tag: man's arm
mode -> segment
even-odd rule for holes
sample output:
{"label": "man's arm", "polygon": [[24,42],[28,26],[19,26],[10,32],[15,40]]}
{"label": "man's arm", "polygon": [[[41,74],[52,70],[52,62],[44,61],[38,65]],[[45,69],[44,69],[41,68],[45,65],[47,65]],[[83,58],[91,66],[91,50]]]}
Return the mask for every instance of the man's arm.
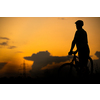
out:
{"label": "man's arm", "polygon": [[75,44],[75,40],[72,41],[70,52],[71,51],[73,51]]}
{"label": "man's arm", "polygon": [[71,45],[71,49],[70,50],[69,55],[73,53],[72,52],[76,43],[77,37],[76,32],[75,35]]}
{"label": "man's arm", "polygon": [[69,55],[72,54],[73,49],[75,45],[75,40],[73,40],[71,45],[71,49],[70,50]]}

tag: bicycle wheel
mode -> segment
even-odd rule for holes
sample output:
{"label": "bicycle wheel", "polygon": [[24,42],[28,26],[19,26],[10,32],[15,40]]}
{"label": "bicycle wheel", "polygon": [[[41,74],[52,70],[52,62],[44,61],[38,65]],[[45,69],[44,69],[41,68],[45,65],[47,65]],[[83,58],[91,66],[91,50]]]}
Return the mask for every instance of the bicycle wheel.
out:
{"label": "bicycle wheel", "polygon": [[[82,68],[79,64],[80,67],[79,68],[81,69],[77,70],[78,74],[79,77],[83,77],[84,76],[85,77],[94,75],[93,74],[93,62],[90,56],[88,59],[87,67],[84,67],[87,69],[82,69]],[[77,63],[76,65],[76,70],[77,68]],[[77,56],[77,58],[78,58],[78,57]]]}
{"label": "bicycle wheel", "polygon": [[91,57],[88,58],[88,62],[87,66],[89,70],[89,74],[90,76],[93,75],[93,59],[92,61]]}
{"label": "bicycle wheel", "polygon": [[58,75],[59,79],[63,80],[70,79],[73,77],[75,77],[77,74],[75,67],[74,68],[75,65],[70,63],[66,63],[61,66],[60,67],[58,71]]}

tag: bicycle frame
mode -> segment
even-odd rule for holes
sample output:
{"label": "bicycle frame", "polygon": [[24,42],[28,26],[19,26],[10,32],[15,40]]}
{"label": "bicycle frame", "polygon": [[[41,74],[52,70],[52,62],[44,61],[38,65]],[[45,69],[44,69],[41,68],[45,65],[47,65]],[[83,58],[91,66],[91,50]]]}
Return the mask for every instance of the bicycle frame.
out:
{"label": "bicycle frame", "polygon": [[74,56],[71,62],[72,65],[75,60],[75,64],[76,66],[77,62],[76,58],[78,58],[75,53],[74,54],[73,52]]}
{"label": "bicycle frame", "polygon": [[[69,77],[73,77],[72,72],[74,66],[75,70],[76,68],[77,74],[79,77],[83,74],[81,74],[82,70],[81,68],[82,68],[80,65],[79,61],[78,62],[77,58],[79,59],[79,57],[75,55],[77,54],[73,53],[74,55],[71,62],[70,63],[66,63],[60,66],[59,70],[58,71],[58,75],[60,78],[64,78],[59,76],[61,76],[61,72],[63,75],[63,70],[61,70],[65,67],[70,66],[69,69],[70,70],[66,72],[68,72],[67,76]],[[91,58],[91,57],[88,58],[90,62],[90,66],[91,67],[87,66],[89,68],[89,72],[88,70],[89,74],[88,74],[86,70],[86,75],[90,76],[90,78],[93,74],[93,62]],[[75,60],[75,64],[74,62]],[[83,71],[84,71],[84,70],[83,69]]]}
{"label": "bicycle frame", "polygon": [[[71,64],[75,66],[74,67],[78,70],[79,66],[80,68],[79,63],[76,59],[77,57],[79,60],[79,56],[78,58],[75,53],[73,53],[74,55],[73,60],[72,58]],[[93,59],[92,61],[91,57],[87,58],[90,60],[91,64],[91,76],[93,73]],[[72,63],[75,61],[75,64]],[[71,69],[72,69],[72,68],[71,67]]]}

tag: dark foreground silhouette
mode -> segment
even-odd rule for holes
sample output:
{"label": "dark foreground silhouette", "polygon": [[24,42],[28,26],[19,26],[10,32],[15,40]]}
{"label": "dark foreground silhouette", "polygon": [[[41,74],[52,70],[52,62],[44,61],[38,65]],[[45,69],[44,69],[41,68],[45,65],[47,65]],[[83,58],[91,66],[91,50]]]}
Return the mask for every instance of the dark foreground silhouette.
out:
{"label": "dark foreground silhouette", "polygon": [[70,77],[65,80],[66,79],[60,79],[54,76],[40,77],[35,78],[29,77],[24,78],[19,76],[20,77],[12,77],[8,78],[6,77],[0,78],[0,84],[100,84],[100,79],[99,81],[100,77],[100,73],[99,75],[97,74],[98,75],[94,74],[92,77],[82,78],[82,79],[75,77],[77,78],[73,77],[75,78]]}
{"label": "dark foreground silhouette", "polygon": [[[100,84],[100,51],[98,51],[94,54],[99,58],[97,60],[93,60],[94,68],[94,72],[92,76],[80,78],[78,77],[76,77],[72,76],[74,77],[69,76],[71,77],[66,77],[66,79],[64,78],[59,79],[61,78],[59,78],[57,73],[59,68],[60,67],[57,67],[53,69],[48,69],[44,70],[44,75],[42,76],[37,76],[34,78],[27,75],[25,77],[23,76],[9,77],[10,78],[4,77],[0,78],[0,84]],[[67,67],[66,70],[67,72]]]}
{"label": "dark foreground silhouette", "polygon": [[[73,77],[75,76],[71,77],[66,77],[66,79],[64,78],[59,79],[61,78],[59,78],[57,73],[59,68],[60,67],[58,67],[51,69],[45,69],[44,71],[44,75],[42,76],[37,76],[34,78],[27,75],[26,76],[22,76],[10,77],[9,78],[5,77],[0,78],[0,84],[100,84],[100,51],[98,51],[94,54],[99,58],[97,60],[93,60],[94,68],[94,72],[92,76],[80,78],[78,77]],[[66,67],[66,71],[68,70]]]}

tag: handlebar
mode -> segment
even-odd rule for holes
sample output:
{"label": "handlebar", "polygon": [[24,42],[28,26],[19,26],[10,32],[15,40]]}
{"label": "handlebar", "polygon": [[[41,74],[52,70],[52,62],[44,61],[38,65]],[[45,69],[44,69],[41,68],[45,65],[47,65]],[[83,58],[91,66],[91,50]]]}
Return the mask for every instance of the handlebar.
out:
{"label": "handlebar", "polygon": [[74,57],[76,55],[77,51],[71,51],[73,52],[69,52],[68,55],[70,55],[74,54]]}

